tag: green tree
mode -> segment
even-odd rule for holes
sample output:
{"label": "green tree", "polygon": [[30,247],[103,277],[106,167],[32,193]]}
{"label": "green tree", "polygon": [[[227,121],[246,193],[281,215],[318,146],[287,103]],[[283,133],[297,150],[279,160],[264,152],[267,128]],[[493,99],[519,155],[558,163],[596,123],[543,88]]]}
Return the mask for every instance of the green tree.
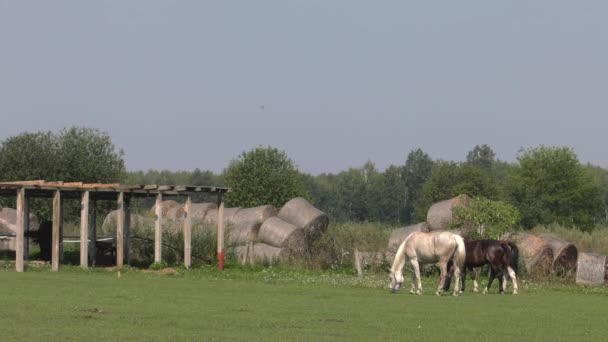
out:
{"label": "green tree", "polygon": [[269,147],[259,147],[247,152],[243,152],[237,159],[233,160],[225,171],[223,176],[226,186],[231,187],[233,191],[226,195],[226,206],[251,207],[269,204],[279,208],[283,206],[287,201],[295,197],[308,197],[304,185],[302,176],[286,153],[275,148]]}
{"label": "green tree", "polygon": [[425,183],[432,173],[434,163],[427,153],[424,152],[420,149],[416,149],[409,152],[403,171],[403,175],[402,177],[405,189],[404,196],[403,222],[407,224],[412,223],[415,207],[420,195],[420,191]]}
{"label": "green tree", "polygon": [[488,145],[484,144],[482,145],[476,145],[472,150],[468,152],[466,160],[468,164],[479,167],[486,170],[491,170],[496,162],[495,156],[494,152]]}
{"label": "green tree", "polygon": [[513,202],[519,209],[522,215],[522,223],[525,227],[530,228],[538,224],[555,222],[567,226],[577,226],[584,229],[591,229],[598,218],[603,217],[603,205],[600,186],[589,171],[579,163],[576,154],[568,147],[549,147],[541,146],[522,150],[518,156],[519,166],[513,169],[511,175],[509,192]]}
{"label": "green tree", "polygon": [[482,238],[497,239],[506,232],[513,230],[520,220],[520,214],[517,208],[505,202],[491,200],[481,197],[476,197],[471,200],[470,206],[464,207],[454,207],[454,215],[458,223],[471,224],[478,229],[470,233],[469,237],[474,238]]}
{"label": "green tree", "polygon": [[24,133],[11,137],[0,143],[0,181],[36,180],[43,179],[48,180],[58,180],[60,166],[57,162],[58,158],[58,150],[56,137],[50,131],[46,132]]}

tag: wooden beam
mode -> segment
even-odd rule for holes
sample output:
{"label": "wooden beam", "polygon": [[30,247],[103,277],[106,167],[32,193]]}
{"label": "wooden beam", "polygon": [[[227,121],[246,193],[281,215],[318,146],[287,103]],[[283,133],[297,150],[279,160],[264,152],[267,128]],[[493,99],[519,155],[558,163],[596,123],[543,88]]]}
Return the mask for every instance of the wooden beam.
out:
{"label": "wooden beam", "polygon": [[97,210],[97,202],[94,200],[90,202],[90,213],[89,236],[89,259],[92,266],[96,266],[96,226],[97,218],[96,220]]}
{"label": "wooden beam", "polygon": [[120,268],[123,267],[124,261],[124,225],[125,221],[124,219],[125,215],[124,204],[124,192],[119,192],[117,202],[117,214],[116,248],[116,267]]}
{"label": "wooden beam", "polygon": [[224,234],[223,221],[224,203],[222,199],[222,196],[218,196],[219,206],[218,212],[217,235],[217,246],[218,268],[222,272],[224,265]]}
{"label": "wooden beam", "polygon": [[16,257],[15,263],[17,272],[24,272],[24,227],[25,221],[24,217],[25,197],[25,189],[21,188],[17,190],[16,209],[17,213],[16,224],[15,259]]}
{"label": "wooden beam", "polygon": [[184,226],[183,230],[184,240],[184,265],[188,270],[191,266],[191,232],[192,228],[191,211],[191,196],[187,196],[186,201],[184,207]]}
{"label": "wooden beam", "polygon": [[80,266],[84,268],[88,268],[88,248],[89,244],[88,240],[89,226],[89,191],[83,191],[81,199],[80,224]]}
{"label": "wooden beam", "polygon": [[59,190],[55,190],[53,196],[53,206],[52,229],[52,248],[51,267],[52,271],[58,271],[59,267],[59,256],[60,248],[59,250],[60,239],[61,211],[61,194]]}
{"label": "wooden beam", "polygon": [[155,233],[154,258],[154,262],[161,262],[162,258],[162,194],[160,193],[156,195],[155,210],[156,217],[155,224]]}

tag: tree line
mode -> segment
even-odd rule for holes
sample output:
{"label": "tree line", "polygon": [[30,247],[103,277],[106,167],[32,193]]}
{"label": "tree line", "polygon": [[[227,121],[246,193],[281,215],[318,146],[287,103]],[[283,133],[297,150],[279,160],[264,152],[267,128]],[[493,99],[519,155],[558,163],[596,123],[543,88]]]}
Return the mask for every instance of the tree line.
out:
{"label": "tree line", "polygon": [[240,154],[219,175],[209,170],[175,171],[163,170],[125,171],[124,152],[115,147],[108,134],[95,129],[71,127],[57,133],[47,132],[23,133],[0,142],[0,181],[29,180],[33,179],[134,184],[179,184],[229,186],[235,190],[226,197],[227,206],[252,206],[270,204],[280,208],[287,200],[297,196],[305,197],[316,206],[330,215],[334,221],[368,221],[405,225],[425,221],[428,208],[432,203],[464,194],[474,198],[508,204],[519,210],[520,224],[527,229],[539,224],[557,223],[588,230],[608,222],[608,170],[602,167],[581,163],[573,150],[567,147],[539,146],[520,150],[516,162],[510,163],[499,160],[489,145],[478,145],[466,154],[466,159],[462,162],[435,160],[420,148],[409,151],[402,165],[392,165],[381,171],[370,160],[361,166],[336,173],[324,173],[317,175],[302,173],[285,152],[272,147],[258,147]]}

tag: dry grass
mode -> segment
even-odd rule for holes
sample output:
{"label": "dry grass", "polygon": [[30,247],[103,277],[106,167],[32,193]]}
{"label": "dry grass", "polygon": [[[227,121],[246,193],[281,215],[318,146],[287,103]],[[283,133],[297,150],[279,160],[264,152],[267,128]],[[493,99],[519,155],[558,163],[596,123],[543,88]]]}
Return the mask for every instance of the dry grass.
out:
{"label": "dry grass", "polygon": [[579,252],[589,252],[608,255],[608,228],[605,227],[596,229],[590,232],[586,232],[576,229],[566,228],[557,224],[552,224],[547,226],[538,226],[532,229],[532,233],[536,235],[543,233],[552,233],[564,240],[569,242],[575,245]]}

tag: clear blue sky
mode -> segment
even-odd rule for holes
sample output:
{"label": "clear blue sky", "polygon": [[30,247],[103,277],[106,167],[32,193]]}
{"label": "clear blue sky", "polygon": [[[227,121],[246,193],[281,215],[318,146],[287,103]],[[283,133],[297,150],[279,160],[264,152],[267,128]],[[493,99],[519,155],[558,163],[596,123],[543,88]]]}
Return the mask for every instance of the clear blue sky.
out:
{"label": "clear blue sky", "polygon": [[541,145],[572,146],[581,161],[607,167],[608,85],[608,1],[289,1],[0,1],[0,141],[25,131],[52,130],[74,125],[98,128],[109,133],[117,146],[124,149],[128,169],[208,169],[219,172],[243,151],[266,144],[284,150],[304,173],[337,172],[372,161],[382,170],[390,164],[403,164],[409,151],[419,146],[433,158],[461,161],[476,144],[489,144],[501,160],[514,161],[519,148]]}

